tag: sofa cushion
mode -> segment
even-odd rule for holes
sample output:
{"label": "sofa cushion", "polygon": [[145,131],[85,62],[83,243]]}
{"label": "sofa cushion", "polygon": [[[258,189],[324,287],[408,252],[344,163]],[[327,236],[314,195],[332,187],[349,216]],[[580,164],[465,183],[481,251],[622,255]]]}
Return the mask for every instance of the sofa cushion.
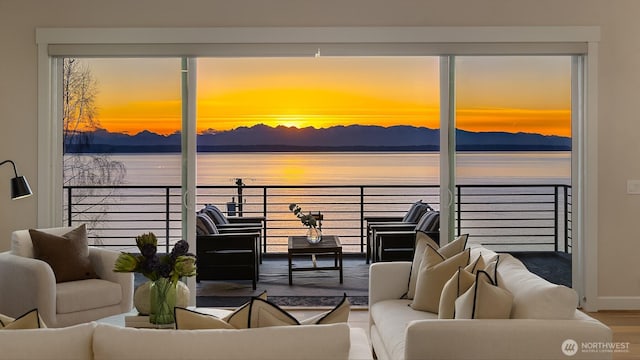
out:
{"label": "sofa cushion", "polygon": [[422,320],[437,319],[438,314],[427,312],[414,310],[409,305],[412,300],[402,299],[395,300],[386,300],[374,303],[370,308],[370,315],[377,328],[381,338],[391,358],[396,359],[404,359],[406,329],[410,322],[417,320]]}
{"label": "sofa cushion", "polygon": [[303,325],[312,324],[328,324],[344,322],[348,322],[350,310],[351,305],[345,292],[342,300],[331,310],[306,319],[299,322]]}
{"label": "sofa cushion", "polygon": [[[40,317],[37,309],[34,309],[14,319],[10,317],[0,314],[0,330],[20,330],[31,329],[46,328]],[[0,349],[0,355],[2,355],[2,351]]]}
{"label": "sofa cushion", "polygon": [[89,251],[86,232],[86,226],[83,224],[77,228],[61,236],[59,236],[38,230],[30,229],[29,232],[33,244],[34,258],[47,262],[51,267],[58,283],[70,281],[98,278],[89,257]]}
{"label": "sofa cushion", "polygon": [[100,279],[90,279],[77,281],[60,283],[56,284],[56,313],[63,314],[116,305],[122,301],[123,293],[120,284]]}
{"label": "sofa cushion", "polygon": [[440,297],[445,284],[459,268],[468,265],[469,259],[469,251],[468,249],[447,259],[440,254],[432,247],[427,245],[422,263],[418,273],[415,295],[411,304],[412,309],[437,313],[439,309]]}
{"label": "sofa cushion", "polygon": [[47,360],[54,359],[77,360],[88,360],[93,359],[92,346],[93,329],[96,323],[86,323],[62,328],[31,329],[27,330],[3,332],[0,338],[0,358],[16,360]]}
{"label": "sofa cushion", "polygon": [[417,232],[411,271],[409,282],[409,286],[407,294],[407,299],[412,299],[415,295],[415,289],[419,270],[423,260],[425,250],[428,245],[435,249],[446,258],[448,258],[463,251],[466,245],[468,234],[461,235],[453,241],[441,247],[428,235],[422,232]]}
{"label": "sofa cushion", "polygon": [[508,291],[497,286],[494,282],[489,274],[483,270],[479,270],[476,275],[475,283],[463,294],[455,300],[455,319],[509,319],[513,300],[513,296]]}
{"label": "sofa cushion", "polygon": [[[336,359],[348,359],[350,345],[350,333],[348,324],[336,324],[292,327],[288,326],[250,329],[230,330],[163,330],[124,328],[106,324],[98,324],[94,332],[93,350],[95,360],[119,359],[124,360],[150,359],[157,360],[173,360],[177,358],[183,358],[191,360],[227,359],[231,360],[286,359],[296,360],[302,358],[313,360]],[[167,347],[168,342],[180,345]],[[166,351],[171,348],[175,351]]]}
{"label": "sofa cushion", "polygon": [[511,317],[521,319],[573,319],[578,303],[578,295],[574,290],[565,286],[551,283],[528,271],[526,267],[520,261],[509,254],[500,254],[500,264],[497,269],[497,280],[499,285],[509,291],[514,296]]}

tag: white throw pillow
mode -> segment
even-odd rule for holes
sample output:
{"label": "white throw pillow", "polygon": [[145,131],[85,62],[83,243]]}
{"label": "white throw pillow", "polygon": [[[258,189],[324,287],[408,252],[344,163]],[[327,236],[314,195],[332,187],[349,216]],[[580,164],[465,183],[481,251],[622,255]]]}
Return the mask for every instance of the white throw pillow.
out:
{"label": "white throw pillow", "polygon": [[211,315],[201,313],[180,307],[174,307],[175,328],[181,330],[219,329],[236,329],[224,320]]}
{"label": "white throw pillow", "polygon": [[459,268],[467,266],[469,261],[469,248],[462,252],[447,259],[443,256],[435,249],[428,245],[426,248],[417,279],[415,295],[410,306],[415,310],[428,311],[436,314],[439,310],[440,297],[445,284]]}
{"label": "white throw pillow", "polygon": [[440,248],[438,244],[433,239],[423,232],[418,231],[416,234],[416,240],[409,282],[408,291],[406,295],[408,299],[413,299],[415,295],[418,273],[422,263],[425,250],[428,245],[435,249],[446,258],[449,258],[461,252],[465,249],[468,237],[468,234],[461,235],[453,241]]}
{"label": "white throw pillow", "polygon": [[347,322],[349,317],[350,309],[351,305],[345,292],[342,300],[331,310],[306,319],[299,322],[301,325],[318,324],[329,324]]}
{"label": "white throw pillow", "polygon": [[455,303],[456,299],[466,292],[474,283],[476,278],[474,274],[464,268],[460,267],[450,280],[444,285],[442,292],[439,305],[438,316],[439,319],[453,319],[455,314]]}
{"label": "white throw pillow", "polygon": [[513,296],[510,292],[495,285],[491,277],[487,272],[481,270],[476,273],[476,281],[468,290],[455,301],[455,319],[509,319],[513,300]]}

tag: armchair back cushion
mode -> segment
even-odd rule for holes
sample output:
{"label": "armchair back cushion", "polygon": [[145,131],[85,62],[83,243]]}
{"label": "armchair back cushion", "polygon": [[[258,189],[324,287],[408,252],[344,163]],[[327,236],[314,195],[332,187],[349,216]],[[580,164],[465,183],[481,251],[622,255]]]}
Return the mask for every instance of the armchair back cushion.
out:
{"label": "armchair back cushion", "polygon": [[[14,255],[30,258],[34,258],[34,253],[33,246],[29,232],[29,230],[17,230],[12,233],[11,248],[10,252]],[[73,230],[73,227],[62,227],[56,228],[39,229],[40,231],[55,235],[61,236]]]}
{"label": "armchair back cushion", "polygon": [[57,283],[80,280],[94,279],[98,277],[89,258],[89,251],[86,232],[86,227],[84,224],[61,236],[59,236],[36,230],[30,228],[29,232],[33,246],[34,258],[47,262],[51,267],[56,278]]}

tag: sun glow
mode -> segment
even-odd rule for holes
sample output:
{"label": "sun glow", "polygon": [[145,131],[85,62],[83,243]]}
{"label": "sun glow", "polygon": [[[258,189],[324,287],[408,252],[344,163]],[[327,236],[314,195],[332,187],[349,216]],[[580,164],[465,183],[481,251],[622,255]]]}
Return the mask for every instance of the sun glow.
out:
{"label": "sun glow", "polygon": [[[357,124],[386,126],[405,125],[438,128],[440,123],[438,57],[385,57],[341,58],[323,57],[319,58],[204,58],[198,59],[197,131],[219,131],[262,124],[273,127],[280,126],[302,128],[307,127],[324,128]],[[548,135],[570,136],[570,57],[506,57],[493,57],[487,60],[479,57],[466,59],[456,68],[458,83],[456,122],[458,128],[473,131],[533,132]],[[167,135],[181,130],[180,65],[178,59],[84,59],[97,80],[99,89],[97,94],[98,112],[96,117],[101,127],[110,131],[133,134],[146,130]]]}

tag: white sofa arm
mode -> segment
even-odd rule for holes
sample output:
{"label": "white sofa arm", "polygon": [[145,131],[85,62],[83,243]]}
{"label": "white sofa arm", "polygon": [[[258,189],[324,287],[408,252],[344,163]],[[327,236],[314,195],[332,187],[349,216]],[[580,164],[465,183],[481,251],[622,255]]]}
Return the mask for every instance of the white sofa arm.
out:
{"label": "white sofa arm", "polygon": [[[590,349],[594,349],[595,344],[611,344],[612,332],[608,327],[596,320],[543,320],[529,319],[453,320],[419,320],[410,323],[406,330],[405,360],[424,359],[426,354],[433,359],[480,359],[503,360],[522,359],[541,360],[570,358],[563,354],[563,341],[572,340],[577,343],[576,352],[570,359],[610,359],[613,354],[603,351],[582,351],[583,343]],[[572,348],[564,348],[568,351]]]}
{"label": "white sofa arm", "polygon": [[50,266],[45,261],[14,255],[8,252],[0,253],[0,312],[12,317],[16,317],[36,307],[45,324],[55,322],[56,310],[56,283],[55,276]]}
{"label": "white sofa arm", "polygon": [[129,312],[133,307],[134,277],[133,273],[118,273],[113,271],[116,260],[120,253],[112,250],[91,246],[89,247],[90,255],[90,259],[95,271],[100,278],[108,281],[121,284],[123,300],[121,304],[122,312]]}
{"label": "white sofa arm", "polygon": [[371,264],[369,272],[369,307],[379,301],[391,299],[400,299],[408,290],[408,286],[411,268],[411,262],[382,262]]}

